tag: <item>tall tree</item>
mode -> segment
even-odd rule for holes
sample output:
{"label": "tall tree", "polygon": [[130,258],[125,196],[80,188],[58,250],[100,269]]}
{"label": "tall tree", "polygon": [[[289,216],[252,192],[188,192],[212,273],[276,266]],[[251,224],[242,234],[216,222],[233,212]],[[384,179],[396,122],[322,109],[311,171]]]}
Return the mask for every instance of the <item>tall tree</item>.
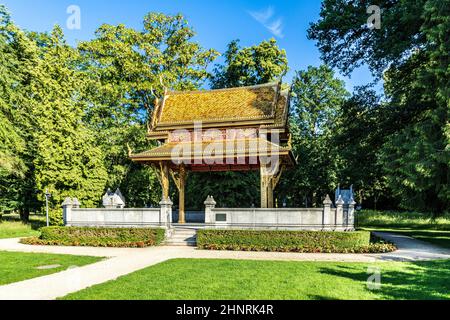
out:
{"label": "tall tree", "polygon": [[212,49],[205,50],[193,40],[195,33],[181,14],[172,16],[159,13],[150,13],[145,16],[142,32],[122,25],[103,25],[98,29],[94,40],[80,43],[79,48],[84,60],[84,68],[92,80],[89,93],[91,102],[84,120],[97,132],[98,140],[106,157],[106,167],[108,171],[108,187],[115,188],[120,186],[125,197],[130,205],[157,204],[160,200],[160,192],[155,174],[151,168],[134,165],[128,158],[127,143],[134,150],[144,150],[152,147],[146,139],[147,121],[152,114],[155,98],[163,95],[165,87],[178,90],[191,90],[199,88],[208,76],[207,68],[218,54]]}
{"label": "tall tree", "polygon": [[338,127],[335,133],[334,146],[341,159],[341,163],[337,171],[339,182],[346,185],[353,185],[356,192],[355,200],[364,207],[381,208],[394,208],[398,205],[387,186],[383,172],[383,167],[377,160],[378,154],[381,147],[386,141],[386,130],[383,119],[386,118],[381,98],[368,84],[367,86],[357,87],[351,97],[343,103],[338,121]]}
{"label": "tall tree", "polygon": [[450,43],[448,39],[450,1],[430,0],[411,1],[391,0],[379,1],[378,5],[381,9],[381,30],[369,29],[366,22],[368,15],[364,13],[371,3],[366,1],[325,0],[322,6],[321,19],[310,27],[309,34],[310,38],[318,40],[319,48],[325,61],[347,74],[362,64],[367,64],[376,77],[385,76],[385,89],[388,102],[385,106],[384,113],[389,115],[383,125],[387,139],[378,152],[380,164],[385,168],[384,172],[388,185],[399,199],[402,206],[409,209],[429,210],[437,214],[448,210],[450,201],[449,172],[450,156],[449,147],[449,81],[450,77],[449,62]]}
{"label": "tall tree", "polygon": [[15,113],[12,104],[14,97],[17,92],[17,85],[20,81],[17,70],[19,65],[18,58],[12,46],[11,41],[13,36],[9,16],[4,7],[0,6],[0,142],[0,212],[18,209],[19,203],[19,190],[12,188],[12,182],[24,177],[26,169],[24,162],[20,155],[25,150],[25,142],[18,129],[15,125]]}
{"label": "tall tree", "polygon": [[96,145],[93,132],[86,127],[82,121],[86,107],[83,97],[88,84],[83,73],[77,69],[77,51],[67,45],[60,27],[56,26],[50,35],[41,35],[42,72],[47,76],[41,81],[36,81],[34,89],[37,100],[32,112],[35,122],[34,138],[36,149],[36,154],[34,160],[36,187],[41,192],[39,197],[42,201],[44,193],[47,189],[52,194],[51,205],[55,210],[55,224],[60,216],[60,205],[65,196],[76,197],[87,207],[97,205],[105,188],[107,173],[104,167],[102,152]]}
{"label": "tall tree", "polygon": [[14,124],[14,110],[11,105],[16,93],[16,86],[20,81],[19,75],[17,71],[19,64],[18,58],[11,43],[11,37],[14,37],[12,26],[10,23],[9,15],[4,7],[0,5],[0,140],[3,142],[0,145],[0,176],[6,176],[12,174],[23,175],[25,169],[22,161],[18,154],[23,151],[25,147],[25,143],[23,139]]}
{"label": "tall tree", "polygon": [[34,152],[32,135],[34,128],[31,113],[33,106],[34,91],[32,87],[33,79],[40,77],[39,67],[40,61],[37,47],[22,31],[13,24],[5,7],[0,5],[0,119],[1,123],[0,130],[1,139],[0,150],[0,210],[19,211],[22,218],[26,220],[30,211],[35,210],[39,205],[36,199],[33,165],[33,152]]}
{"label": "tall tree", "polygon": [[298,165],[287,174],[280,187],[280,191],[286,195],[291,205],[302,206],[321,206],[324,197],[338,185],[338,168],[340,159],[339,154],[334,148],[334,138],[336,131],[339,127],[338,119],[341,112],[341,107],[348,95],[343,81],[335,78],[334,73],[329,67],[323,65],[319,67],[309,66],[307,70],[297,72],[292,85],[293,96],[292,101],[291,128],[293,136],[293,142],[294,152],[299,160]]}
{"label": "tall tree", "polygon": [[243,48],[239,47],[239,40],[234,40],[228,44],[228,48],[224,55],[225,60],[223,64],[216,65],[211,81],[212,88],[217,89],[234,87],[249,86],[257,84],[261,84],[280,80],[281,77],[285,75],[288,70],[288,63],[285,50],[279,48],[275,39],[271,39],[254,46]]}

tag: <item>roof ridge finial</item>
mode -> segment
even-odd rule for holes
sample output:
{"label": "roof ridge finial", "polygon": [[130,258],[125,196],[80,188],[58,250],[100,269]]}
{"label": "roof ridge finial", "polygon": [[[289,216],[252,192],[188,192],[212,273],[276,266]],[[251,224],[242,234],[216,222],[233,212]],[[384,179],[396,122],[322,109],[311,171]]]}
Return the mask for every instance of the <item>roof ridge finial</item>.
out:
{"label": "roof ridge finial", "polygon": [[128,151],[128,156],[131,157],[133,152],[133,151],[130,146],[128,142],[126,144]]}
{"label": "roof ridge finial", "polygon": [[164,84],[163,79],[163,75],[161,74],[160,73],[159,78],[160,83],[164,90],[164,97],[167,93],[168,89]]}

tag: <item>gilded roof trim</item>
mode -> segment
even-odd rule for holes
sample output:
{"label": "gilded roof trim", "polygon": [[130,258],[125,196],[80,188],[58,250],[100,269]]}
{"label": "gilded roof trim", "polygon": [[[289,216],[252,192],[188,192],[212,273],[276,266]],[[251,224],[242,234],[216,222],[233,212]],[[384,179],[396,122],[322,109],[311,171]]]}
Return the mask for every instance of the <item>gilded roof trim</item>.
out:
{"label": "gilded roof trim", "polygon": [[[194,142],[195,141],[187,142],[169,142],[163,145],[142,153],[136,154],[130,156],[131,159],[150,158],[154,156],[171,156],[174,148],[179,146],[188,145],[193,146],[193,152],[188,152],[188,155],[195,156],[203,156],[205,147],[217,145],[225,146],[226,147],[222,150],[224,154],[221,156],[225,156],[229,153],[237,154],[241,152],[248,153],[258,153],[263,150],[265,156],[267,154],[272,154],[290,152],[291,148],[288,146],[280,146],[264,139],[258,138],[253,139],[247,139],[225,140]],[[245,146],[249,145],[252,143],[258,144],[256,148],[235,148],[235,146],[241,147],[238,142],[246,142]],[[202,145],[201,152],[194,147],[198,145]],[[265,144],[266,148],[261,148],[259,147],[261,143]],[[230,142],[233,149],[230,149]]]}

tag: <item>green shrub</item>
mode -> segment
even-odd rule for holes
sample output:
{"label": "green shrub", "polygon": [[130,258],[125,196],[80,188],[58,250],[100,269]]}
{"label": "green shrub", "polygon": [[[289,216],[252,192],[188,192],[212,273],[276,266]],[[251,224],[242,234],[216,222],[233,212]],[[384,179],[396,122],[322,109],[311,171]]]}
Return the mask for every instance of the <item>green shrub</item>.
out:
{"label": "green shrub", "polygon": [[[62,209],[60,208],[58,209],[49,209],[49,224],[52,226],[62,226],[64,225]],[[45,212],[44,213],[45,215]]]}
{"label": "green shrub", "polygon": [[366,231],[346,232],[310,231],[264,231],[242,230],[197,230],[197,244],[199,248],[213,250],[265,251],[288,252],[323,253],[354,253],[377,252],[386,252],[396,250],[391,244],[383,243],[378,243],[375,247],[370,243],[371,233]]}
{"label": "green shrub", "polygon": [[45,227],[40,229],[42,235],[38,238],[33,238],[23,239],[22,243],[37,245],[54,245],[77,246],[114,247],[144,247],[158,245],[164,240],[165,230],[160,228],[105,228],[69,227]]}

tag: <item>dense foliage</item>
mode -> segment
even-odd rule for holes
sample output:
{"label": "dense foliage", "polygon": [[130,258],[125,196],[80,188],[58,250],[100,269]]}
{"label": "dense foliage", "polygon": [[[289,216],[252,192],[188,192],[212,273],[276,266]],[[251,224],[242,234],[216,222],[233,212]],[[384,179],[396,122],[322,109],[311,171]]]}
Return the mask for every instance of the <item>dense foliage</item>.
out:
{"label": "dense foliage", "polygon": [[[375,186],[390,190],[394,198],[399,199],[401,208],[431,211],[439,215],[449,209],[450,199],[449,175],[450,151],[449,119],[450,101],[450,75],[449,62],[450,42],[447,37],[450,26],[450,0],[394,1],[390,0],[378,1],[377,5],[381,8],[382,23],[380,30],[367,28],[365,10],[372,2],[363,0],[359,1],[324,0],[319,21],[311,25],[309,32],[310,39],[316,39],[324,61],[330,65],[347,74],[363,64],[368,65],[376,78],[384,77],[386,101],[378,106],[377,118],[367,135],[383,132],[379,137],[382,143],[374,144],[375,157],[382,170],[370,189],[376,190]],[[374,114],[368,105],[362,112]],[[356,172],[363,168],[356,166]]]}
{"label": "dense foliage", "polygon": [[285,51],[279,48],[275,39],[272,39],[251,47],[241,48],[239,45],[239,40],[234,40],[228,44],[228,48],[224,55],[225,60],[224,64],[217,65],[211,79],[212,88],[217,89],[245,86],[249,86],[266,83],[279,80],[285,75],[288,70],[288,62]]}
{"label": "dense foliage", "polygon": [[292,83],[291,115],[290,122],[293,139],[294,154],[299,158],[298,165],[287,173],[278,191],[278,195],[285,193],[289,206],[322,206],[324,197],[337,187],[339,183],[338,176],[340,165],[339,150],[335,150],[334,140],[339,124],[339,116],[341,112],[341,108],[348,95],[343,81],[337,79],[329,67],[323,65],[319,67],[310,67],[306,70],[297,72]]}
{"label": "dense foliage", "polygon": [[160,228],[106,228],[52,227],[45,227],[40,229],[42,235],[38,238],[27,238],[22,240],[26,244],[47,245],[80,246],[109,247],[145,247],[158,245],[164,240],[165,230]]}
{"label": "dense foliage", "polygon": [[86,110],[85,122],[97,132],[97,139],[105,157],[105,163],[108,173],[107,187],[114,189],[120,187],[130,206],[158,205],[161,192],[153,169],[132,164],[127,155],[127,144],[134,150],[141,151],[152,148],[146,138],[147,121],[151,115],[156,98],[163,95],[165,88],[180,90],[192,90],[200,88],[209,75],[207,68],[217,55],[217,51],[204,49],[191,39],[196,35],[182,15],[169,16],[159,13],[149,13],[144,17],[143,30],[139,31],[122,25],[103,25],[97,30],[95,39],[80,43],[78,48],[82,57],[82,64],[91,80],[91,85],[88,92],[91,103]]}
{"label": "dense foliage", "polygon": [[211,250],[261,251],[301,252],[306,253],[352,253],[375,252],[383,252],[392,251],[393,247],[390,244],[370,243],[371,237],[370,232],[363,231],[349,232],[332,232],[310,231],[263,231],[241,230],[197,230],[197,244],[199,248]]}
{"label": "dense foliage", "polygon": [[133,164],[128,157],[128,145],[134,150],[150,149],[152,145],[146,139],[147,122],[153,110],[155,98],[162,95],[166,87],[181,90],[199,88],[209,76],[207,68],[217,55],[214,50],[202,48],[192,40],[195,34],[182,15],[168,16],[156,12],[145,15],[143,32],[121,26],[104,25],[99,28],[93,40],[80,43],[77,48],[70,47],[65,42],[61,27],[56,26],[51,33],[24,32],[13,24],[5,8],[0,5],[0,138],[0,212],[18,211],[26,221],[30,212],[42,212],[47,189],[52,195],[49,203],[51,222],[59,225],[61,221],[61,203],[66,196],[77,197],[83,206],[98,206],[105,189],[120,187],[127,200],[127,205],[138,207],[157,205],[160,200],[161,191],[155,172],[150,168]]}

